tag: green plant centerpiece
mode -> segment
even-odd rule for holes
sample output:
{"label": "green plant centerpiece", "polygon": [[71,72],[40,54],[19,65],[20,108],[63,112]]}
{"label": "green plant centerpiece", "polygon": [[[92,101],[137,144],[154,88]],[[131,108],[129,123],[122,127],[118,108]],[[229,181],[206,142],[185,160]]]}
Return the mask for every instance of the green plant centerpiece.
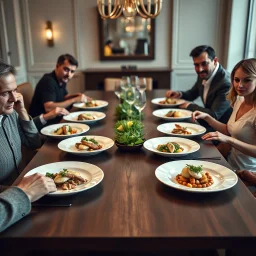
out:
{"label": "green plant centerpiece", "polygon": [[117,121],[114,127],[115,135],[115,139],[116,145],[120,148],[128,150],[131,149],[140,148],[143,144],[145,140],[144,137],[144,126],[141,121],[135,120],[119,120],[121,121]]}
{"label": "green plant centerpiece", "polygon": [[119,104],[116,108],[116,113],[115,113],[117,120],[122,120],[126,119],[139,120],[140,118],[140,114],[138,110],[132,105],[132,107],[124,100],[123,99],[122,104]]}

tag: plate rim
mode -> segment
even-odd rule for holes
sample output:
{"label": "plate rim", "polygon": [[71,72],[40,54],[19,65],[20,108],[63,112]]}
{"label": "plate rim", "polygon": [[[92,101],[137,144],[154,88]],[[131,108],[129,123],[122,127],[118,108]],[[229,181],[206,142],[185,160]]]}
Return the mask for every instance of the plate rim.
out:
{"label": "plate rim", "polygon": [[[79,123],[73,122],[72,124],[70,123],[62,123],[54,124],[43,127],[40,131],[40,133],[46,136],[57,138],[65,138],[74,137],[82,134],[90,130],[90,126],[87,126],[89,125],[83,123]],[[59,125],[60,127],[64,125],[73,125],[75,124],[79,126],[86,126],[87,128],[86,130],[82,131],[83,132],[77,134],[63,135],[57,135],[43,133],[45,132],[43,130],[52,126],[56,126]]]}
{"label": "plate rim", "polygon": [[[162,156],[166,156],[174,158],[175,157],[180,157],[197,152],[200,148],[200,144],[197,142],[193,140],[185,138],[174,136],[176,137],[170,137],[164,136],[166,137],[157,137],[151,138],[147,140],[143,143],[143,147],[149,151],[153,153],[158,154]],[[190,141],[194,143],[198,148],[194,151],[186,153],[182,153],[176,154],[178,153],[167,153],[154,150],[148,149],[150,148],[145,147],[145,143],[146,145],[148,141],[155,139],[162,139],[162,138],[166,139],[171,140],[171,139],[178,140]]]}
{"label": "plate rim", "polygon": [[[165,185],[173,188],[179,190],[187,192],[196,193],[212,193],[224,191],[233,187],[238,183],[238,178],[236,174],[229,168],[225,166],[211,162],[207,161],[195,160],[175,160],[177,161],[167,162],[158,166],[155,170],[155,176],[159,182],[160,182]],[[232,175],[234,179],[234,183],[231,185],[224,188],[215,190],[209,189],[211,187],[205,188],[191,188],[175,183],[171,180],[169,176],[167,176],[168,180],[168,182],[165,182],[159,178],[160,167],[161,168],[163,168],[164,165],[167,165],[171,163],[173,165],[174,162],[184,162],[193,164],[193,163],[197,162],[197,164],[204,164],[206,163],[212,165],[216,165],[222,168],[224,168]],[[173,184],[171,183],[176,184],[176,186],[170,185]],[[164,173],[167,175],[168,175],[168,173]]]}
{"label": "plate rim", "polygon": [[[87,162],[75,161],[58,161],[60,162],[55,162],[49,163],[42,165],[36,167],[27,172],[24,176],[25,177],[32,174],[37,173],[39,172],[34,170],[52,165],[61,164],[71,165],[74,164],[83,165],[87,165],[95,167],[100,174],[101,175],[99,180],[96,181],[98,182],[93,183],[95,181],[92,179],[89,184],[92,183],[91,186],[89,187],[85,187],[80,190],[72,191],[72,189],[67,191],[63,192],[58,191],[46,194],[49,196],[57,196],[55,197],[62,196],[67,196],[82,192],[86,190],[88,190],[94,187],[100,183],[103,179],[104,177],[104,173],[102,169],[98,166]],[[88,170],[84,170],[90,173],[92,176],[91,172],[91,168],[88,168]]]}
{"label": "plate rim", "polygon": [[77,105],[81,104],[85,104],[83,102],[81,103],[82,102],[78,103],[73,103],[73,107],[79,108],[82,109],[99,109],[105,107],[109,105],[109,102],[104,100],[96,100],[94,101],[98,102],[96,101],[103,102],[103,105],[98,106],[94,107],[81,107]]}
{"label": "plate rim", "polygon": [[79,136],[68,138],[59,142],[57,146],[61,151],[77,155],[79,155],[84,156],[89,155],[87,156],[97,154],[107,150],[113,147],[114,146],[114,142],[111,138],[99,135],[86,135],[87,138],[88,137],[98,137],[105,138],[111,140],[111,146],[110,146],[107,148],[100,149],[96,151],[77,151],[79,152],[74,151],[70,151],[64,150],[61,148],[60,149],[60,144],[61,144],[68,140],[74,139],[78,139],[84,137],[86,136]]}
{"label": "plate rim", "polygon": [[[165,134],[166,134],[177,137],[183,137],[188,138],[201,135],[205,133],[207,131],[205,127],[199,124],[190,123],[186,122],[167,122],[169,123],[164,123],[157,126],[157,130],[162,133]],[[163,126],[168,124],[173,125],[176,123],[181,124],[185,124],[198,126],[202,127],[204,131],[200,133],[194,134],[185,135],[183,134],[176,134],[164,132],[159,129],[160,126]]]}
{"label": "plate rim", "polygon": [[151,103],[159,106],[164,106],[168,107],[173,106],[177,106],[182,104],[186,102],[185,101],[184,99],[178,99],[178,98],[176,99],[181,101],[180,103],[172,104],[161,104],[153,101],[155,100],[159,100],[159,101],[167,98],[165,97],[157,97],[159,98],[155,98],[151,100]]}
{"label": "plate rim", "polygon": [[[153,116],[164,119],[165,120],[178,120],[187,119],[191,118],[193,111],[185,109],[173,108],[161,108],[163,109],[158,109],[153,111],[152,114]],[[178,117],[168,117],[156,115],[156,112],[160,112],[161,111],[182,111],[187,112],[191,114],[190,116]]]}
{"label": "plate rim", "polygon": [[[81,123],[90,123],[99,121],[105,118],[106,116],[106,114],[102,112],[98,111],[89,111],[83,110],[85,111],[76,111],[72,112],[65,116],[63,116],[63,119],[66,121],[72,122],[72,123],[76,122]],[[100,118],[92,120],[70,120],[66,119],[66,117],[71,115],[75,113],[85,113],[88,112],[94,113],[96,112],[101,114],[104,115]]]}

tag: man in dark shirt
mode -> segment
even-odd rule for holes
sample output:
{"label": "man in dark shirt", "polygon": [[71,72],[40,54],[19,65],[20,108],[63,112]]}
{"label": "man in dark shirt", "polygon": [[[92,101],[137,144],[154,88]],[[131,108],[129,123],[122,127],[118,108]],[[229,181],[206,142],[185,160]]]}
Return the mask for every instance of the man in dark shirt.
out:
{"label": "man in dark shirt", "polygon": [[[42,113],[46,113],[52,110],[57,107],[63,108],[70,109],[73,103],[80,102],[87,102],[87,96],[81,93],[73,94],[68,94],[66,87],[66,83],[74,76],[74,73],[78,66],[78,62],[72,55],[68,54],[64,54],[59,57],[56,66],[55,70],[50,73],[46,74],[41,78],[36,87],[35,91],[30,108],[30,116],[35,117],[41,115],[39,119],[42,119]],[[48,123],[56,123],[60,121],[62,117],[58,117],[52,120]],[[44,120],[40,120],[44,123]]]}

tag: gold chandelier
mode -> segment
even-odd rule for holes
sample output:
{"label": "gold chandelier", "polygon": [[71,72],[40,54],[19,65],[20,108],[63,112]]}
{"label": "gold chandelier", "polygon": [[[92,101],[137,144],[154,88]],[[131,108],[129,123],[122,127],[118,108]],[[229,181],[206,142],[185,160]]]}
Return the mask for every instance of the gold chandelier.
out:
{"label": "gold chandelier", "polygon": [[144,2],[143,0],[113,0],[113,4],[111,0],[106,0],[107,2],[105,5],[105,0],[97,0],[98,10],[100,14],[102,19],[114,19],[118,18],[123,12],[124,17],[126,18],[130,18],[135,17],[137,13],[143,18],[147,19],[150,18],[154,18],[158,16],[162,8],[162,1],[164,0],[154,0],[154,4],[152,9],[151,6],[151,0],[147,0],[147,8],[145,7]]}

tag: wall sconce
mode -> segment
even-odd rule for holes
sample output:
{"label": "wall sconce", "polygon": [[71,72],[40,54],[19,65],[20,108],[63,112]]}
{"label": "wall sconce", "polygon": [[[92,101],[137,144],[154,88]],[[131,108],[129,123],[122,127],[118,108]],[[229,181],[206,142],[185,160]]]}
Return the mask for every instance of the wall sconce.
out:
{"label": "wall sconce", "polygon": [[46,35],[47,43],[49,47],[53,47],[54,45],[53,34],[52,23],[51,21],[47,21],[46,24]]}

